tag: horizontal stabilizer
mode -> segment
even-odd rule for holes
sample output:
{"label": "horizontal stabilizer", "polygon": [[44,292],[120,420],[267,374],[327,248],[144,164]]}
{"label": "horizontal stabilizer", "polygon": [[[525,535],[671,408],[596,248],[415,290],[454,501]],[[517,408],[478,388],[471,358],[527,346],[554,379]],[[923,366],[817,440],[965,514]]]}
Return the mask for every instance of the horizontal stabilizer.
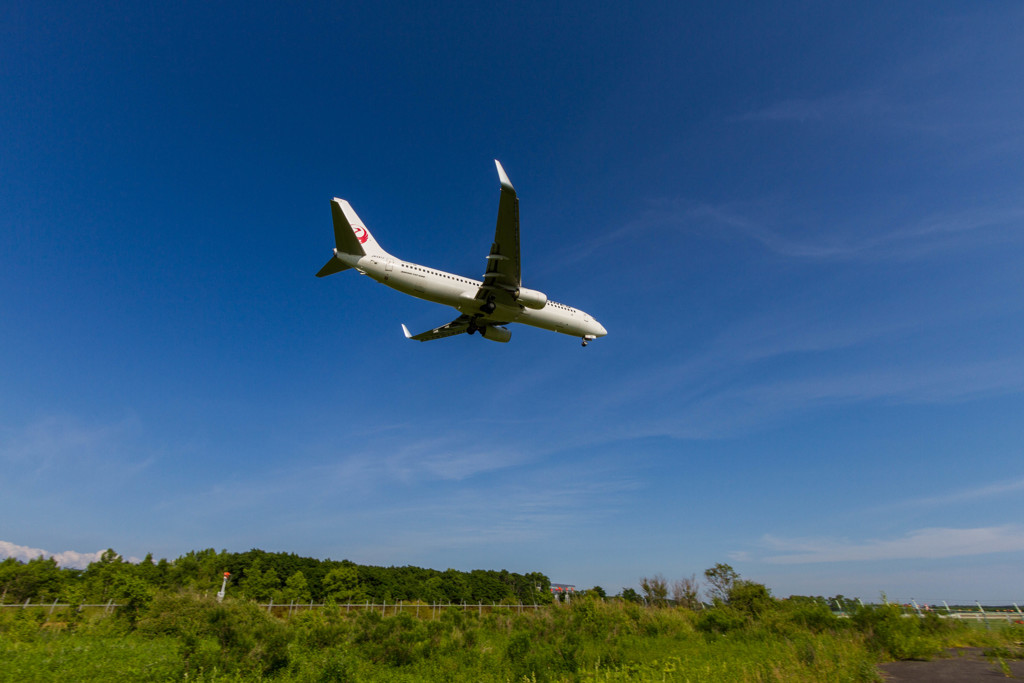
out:
{"label": "horizontal stabilizer", "polygon": [[319,270],[315,277],[323,277],[349,269],[351,266],[348,265],[336,258],[333,257]]}

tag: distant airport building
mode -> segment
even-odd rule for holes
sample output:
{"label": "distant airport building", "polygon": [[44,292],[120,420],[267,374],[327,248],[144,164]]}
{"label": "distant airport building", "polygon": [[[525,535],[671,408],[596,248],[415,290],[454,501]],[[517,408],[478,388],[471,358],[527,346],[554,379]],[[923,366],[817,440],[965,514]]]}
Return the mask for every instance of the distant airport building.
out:
{"label": "distant airport building", "polygon": [[550,592],[554,595],[557,600],[568,602],[570,600],[570,596],[576,592],[576,588],[575,585],[567,584],[550,584]]}

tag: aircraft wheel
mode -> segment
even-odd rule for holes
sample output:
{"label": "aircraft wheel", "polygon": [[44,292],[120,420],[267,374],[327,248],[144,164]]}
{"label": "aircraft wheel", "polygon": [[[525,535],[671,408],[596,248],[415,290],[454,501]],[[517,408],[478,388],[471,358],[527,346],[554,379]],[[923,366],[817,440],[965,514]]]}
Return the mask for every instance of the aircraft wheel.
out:
{"label": "aircraft wheel", "polygon": [[582,347],[586,347],[588,345],[588,341],[585,339],[583,339],[582,342]]}

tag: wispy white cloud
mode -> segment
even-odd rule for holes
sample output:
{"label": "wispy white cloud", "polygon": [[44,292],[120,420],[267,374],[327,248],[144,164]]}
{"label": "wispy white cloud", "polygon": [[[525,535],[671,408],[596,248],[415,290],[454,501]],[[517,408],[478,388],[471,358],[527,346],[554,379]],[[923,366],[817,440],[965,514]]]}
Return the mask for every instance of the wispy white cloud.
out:
{"label": "wispy white cloud", "polygon": [[896,217],[877,211],[856,215],[821,215],[815,210],[779,200],[754,200],[715,204],[684,198],[651,199],[626,225],[609,229],[559,255],[558,262],[562,264],[584,261],[600,250],[609,250],[613,244],[639,239],[656,240],[669,247],[680,233],[715,240],[743,240],[757,245],[779,258],[806,263],[856,263],[914,261],[1024,241],[1024,207],[1017,198],[987,201],[983,206],[951,207],[946,211],[915,216]]}
{"label": "wispy white cloud", "polygon": [[784,378],[753,384],[713,386],[700,395],[692,395],[674,405],[670,414],[660,418],[653,414],[650,419],[632,424],[634,435],[657,433],[686,438],[714,438],[742,433],[778,419],[834,406],[873,402],[892,404],[955,404],[986,397],[1014,394],[1024,391],[1024,358],[1007,358],[994,361],[945,366],[922,365],[844,373],[797,379]]}
{"label": "wispy white cloud", "polygon": [[[933,351],[932,339],[942,339],[948,329],[960,329],[993,316],[1001,317],[1014,302],[971,302],[969,307],[955,304],[916,311],[910,316],[900,300],[886,302],[886,306],[856,306],[837,316],[833,306],[809,293],[793,305],[784,305],[740,319],[707,341],[704,350],[649,365],[639,363],[623,376],[615,390],[598,399],[597,406],[606,410],[640,401],[650,405],[641,418],[619,426],[622,437],[661,434],[693,438],[717,437],[741,432],[777,418],[823,407],[864,403],[913,404],[952,404],[1024,391],[1024,354],[1008,351],[981,354],[969,348],[952,357],[945,348]],[[910,357],[903,350],[914,345],[927,351]]]}
{"label": "wispy white cloud", "polygon": [[[197,490],[163,494],[160,508],[177,525],[189,530],[189,544],[296,549],[288,545],[290,537],[318,537],[318,553],[372,563],[414,562],[443,563],[448,555],[498,547],[526,546],[587,528],[620,510],[639,483],[617,462],[588,461],[585,471],[565,459],[517,455],[510,446],[491,456],[473,439],[459,447],[442,439],[433,446],[389,456],[369,451],[320,460],[313,459],[254,476],[236,478]],[[231,520],[224,529],[214,520]]]}
{"label": "wispy white cloud", "polygon": [[880,511],[898,509],[937,507],[981,500],[992,500],[1006,495],[1024,491],[1024,479],[1008,479],[1008,480],[981,486],[977,486],[933,496],[906,499],[876,507],[875,510]]}
{"label": "wispy white cloud", "polygon": [[794,564],[949,558],[1024,551],[1024,527],[1017,525],[998,526],[960,529],[956,528],[928,528],[912,531],[899,538],[857,541],[846,539],[820,538],[787,538],[767,534],[761,539],[769,554],[762,561],[773,564]]}
{"label": "wispy white cloud", "polygon": [[[424,498],[358,513],[367,518],[367,533],[350,546],[354,554],[369,562],[389,561],[396,556],[423,558],[428,564],[457,550],[478,548],[486,550],[498,545],[505,548],[528,547],[589,529],[620,512],[626,496],[639,485],[626,476],[613,480],[580,473],[559,473],[547,469],[531,474],[519,472],[514,482],[501,483],[482,489],[460,489],[446,492],[445,496]],[[389,533],[376,533],[377,529],[388,529]]]}
{"label": "wispy white cloud", "polygon": [[1017,392],[1024,389],[1024,357],[1007,357],[988,361],[969,362],[945,367],[923,366],[891,367],[796,380],[784,380],[746,387],[729,392],[730,397],[760,404],[771,401],[781,407],[812,403],[818,405],[834,402],[854,402],[880,399],[895,403],[955,403],[983,397]]}
{"label": "wispy white cloud", "polygon": [[890,72],[888,77],[869,87],[774,101],[754,110],[733,116],[727,120],[739,124],[794,125],[826,131],[835,130],[844,135],[858,128],[901,136],[914,135],[925,141],[939,141],[944,145],[965,143],[962,148],[969,162],[988,157],[1011,155],[1020,149],[1021,125],[1019,116],[1015,116],[1019,103],[1019,95],[996,88],[987,88],[979,84],[974,96],[950,96],[947,82],[935,87],[921,87],[921,81],[948,80],[950,76],[949,48],[945,45],[941,57],[930,58],[923,62],[910,63]]}
{"label": "wispy white cloud", "polygon": [[[41,549],[18,545],[5,541],[0,540],[0,558],[14,558],[24,562],[40,557],[53,558],[60,567],[84,569],[91,563],[99,560],[105,550],[89,553],[83,553],[75,551],[52,552]],[[138,563],[139,558],[128,558],[128,561]]]}
{"label": "wispy white cloud", "polygon": [[[1024,236],[1024,206],[1014,199],[978,207],[961,207],[940,213],[900,219],[884,216],[865,215],[856,221],[847,216],[839,218],[811,218],[801,214],[799,207],[779,206],[779,202],[755,202],[724,204],[711,204],[681,199],[654,202],[631,230],[678,228],[704,236],[719,237],[738,236],[755,242],[776,255],[803,261],[858,261],[919,259],[931,255],[962,249],[1021,240]],[[619,230],[605,236],[618,235]]]}
{"label": "wispy white cloud", "polygon": [[391,454],[382,459],[387,473],[405,482],[437,480],[460,481],[484,473],[507,468],[521,464],[526,457],[522,451],[498,445],[498,441],[491,441],[463,433],[428,439],[407,438],[385,447],[385,451]]}
{"label": "wispy white cloud", "polygon": [[91,422],[72,416],[62,415],[46,417],[24,425],[0,427],[0,460],[25,472],[38,475],[50,472],[92,468],[106,472],[117,469],[123,476],[148,466],[154,461],[150,452],[134,447],[142,430],[141,424],[134,418],[103,422]]}
{"label": "wispy white cloud", "polygon": [[891,115],[898,107],[888,100],[877,90],[843,92],[813,98],[794,98],[772,103],[760,109],[733,117],[733,121],[795,122],[801,123],[827,121],[876,120]]}

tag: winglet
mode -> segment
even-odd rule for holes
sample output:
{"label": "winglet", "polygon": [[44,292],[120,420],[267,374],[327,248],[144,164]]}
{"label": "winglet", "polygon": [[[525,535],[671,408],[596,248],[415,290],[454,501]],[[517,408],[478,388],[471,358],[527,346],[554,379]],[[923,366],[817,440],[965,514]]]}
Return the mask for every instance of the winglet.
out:
{"label": "winglet", "polygon": [[503,190],[508,190],[514,194],[515,190],[510,181],[502,166],[498,160],[495,160],[495,162],[499,176],[500,183]]}
{"label": "winglet", "polygon": [[402,323],[402,327],[405,338],[410,339],[412,338],[412,336],[405,325],[403,324]]}

